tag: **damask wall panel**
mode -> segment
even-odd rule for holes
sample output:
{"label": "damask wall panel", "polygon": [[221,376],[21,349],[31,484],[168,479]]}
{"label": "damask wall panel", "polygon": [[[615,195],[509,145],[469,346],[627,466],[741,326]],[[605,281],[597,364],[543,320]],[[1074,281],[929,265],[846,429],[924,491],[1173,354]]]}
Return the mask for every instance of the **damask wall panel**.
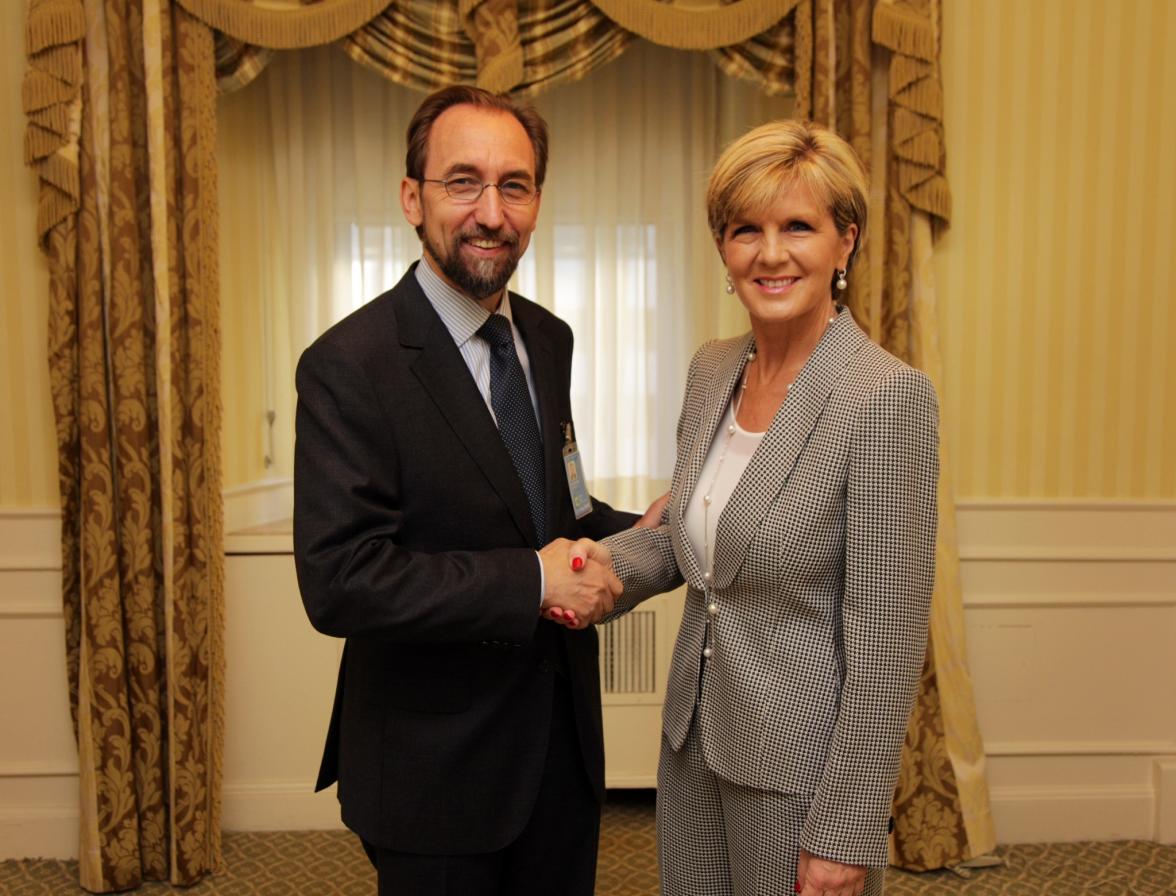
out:
{"label": "damask wall panel", "polygon": [[1176,339],[1176,322],[1171,295],[1176,234],[1176,177],[1168,160],[1176,156],[1176,118],[1169,113],[1176,87],[1176,57],[1166,49],[1176,40],[1176,8],[1164,0],[1134,0],[1124,3],[995,0],[985,3],[945,0],[943,70],[947,114],[948,172],[956,204],[951,227],[937,247],[935,264],[942,297],[941,337],[945,366],[944,421],[957,458],[957,497],[1176,498],[1176,454],[1161,447],[1176,439],[1176,369],[1165,348]]}

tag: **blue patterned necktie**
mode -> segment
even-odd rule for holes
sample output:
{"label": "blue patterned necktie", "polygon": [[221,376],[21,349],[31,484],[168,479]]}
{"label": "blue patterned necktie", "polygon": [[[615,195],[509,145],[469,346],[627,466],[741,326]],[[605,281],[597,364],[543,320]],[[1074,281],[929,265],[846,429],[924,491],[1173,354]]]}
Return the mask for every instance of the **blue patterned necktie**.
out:
{"label": "blue patterned necktie", "polygon": [[526,493],[536,536],[536,544],[541,546],[545,540],[544,497],[544,473],[542,445],[525,375],[516,351],[510,322],[503,315],[495,313],[488,318],[476,333],[490,345],[490,380],[491,402],[500,434]]}

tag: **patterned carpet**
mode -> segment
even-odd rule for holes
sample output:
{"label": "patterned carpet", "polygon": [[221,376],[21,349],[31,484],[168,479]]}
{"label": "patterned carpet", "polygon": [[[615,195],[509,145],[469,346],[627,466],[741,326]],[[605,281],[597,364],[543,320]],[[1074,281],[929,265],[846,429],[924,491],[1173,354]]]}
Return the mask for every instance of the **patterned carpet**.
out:
{"label": "patterned carpet", "polygon": [[[1138,841],[1028,845],[1000,848],[1004,866],[972,872],[967,880],[949,871],[915,875],[892,870],[887,875],[886,896],[1176,896],[1176,847]],[[187,890],[152,883],[137,890],[137,894],[183,893],[197,896],[374,896],[374,875],[355,838],[345,831],[317,832],[227,833],[224,840],[225,871]],[[611,792],[603,823],[597,891],[598,896],[657,896],[657,875],[651,790]],[[84,893],[76,884],[76,863],[51,860],[0,861],[0,894],[7,896],[40,896]]]}

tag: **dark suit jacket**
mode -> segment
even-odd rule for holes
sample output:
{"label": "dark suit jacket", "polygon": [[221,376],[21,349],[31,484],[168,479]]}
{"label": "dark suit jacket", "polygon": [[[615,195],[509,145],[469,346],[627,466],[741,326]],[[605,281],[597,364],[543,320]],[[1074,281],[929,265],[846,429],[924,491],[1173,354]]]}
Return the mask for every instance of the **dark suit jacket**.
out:
{"label": "dark suit jacket", "polygon": [[[301,357],[297,372],[294,540],[296,568],[304,606],[315,629],[347,640],[317,788],[338,780],[343,821],[366,841],[382,848],[429,854],[460,854],[499,850],[518,836],[530,813],[543,770],[556,675],[568,677],[585,770],[599,796],[604,791],[596,632],[573,632],[539,619],[540,567],[527,532],[532,531],[525,493],[485,403],[454,343],[410,270],[398,284],[324,333]],[[541,415],[550,534],[599,538],[632,524],[635,518],[601,504],[579,523],[574,516],[560,454],[560,422],[572,421],[569,394],[573,334],[564,322],[520,296],[511,295],[513,317],[527,345]]]}

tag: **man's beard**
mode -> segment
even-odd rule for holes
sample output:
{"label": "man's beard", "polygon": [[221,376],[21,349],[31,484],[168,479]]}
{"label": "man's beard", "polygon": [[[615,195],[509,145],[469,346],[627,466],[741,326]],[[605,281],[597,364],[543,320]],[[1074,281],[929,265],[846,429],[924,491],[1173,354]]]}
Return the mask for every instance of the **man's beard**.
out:
{"label": "man's beard", "polygon": [[[519,239],[517,234],[504,227],[496,231],[480,226],[454,234],[449,246],[449,251],[444,253],[432,243],[426,231],[421,234],[424,248],[434,259],[443,274],[469,296],[479,301],[501,292],[515,271],[519,258]],[[464,259],[460,251],[464,240],[477,238],[501,241],[509,250],[506,255],[498,259]]]}

